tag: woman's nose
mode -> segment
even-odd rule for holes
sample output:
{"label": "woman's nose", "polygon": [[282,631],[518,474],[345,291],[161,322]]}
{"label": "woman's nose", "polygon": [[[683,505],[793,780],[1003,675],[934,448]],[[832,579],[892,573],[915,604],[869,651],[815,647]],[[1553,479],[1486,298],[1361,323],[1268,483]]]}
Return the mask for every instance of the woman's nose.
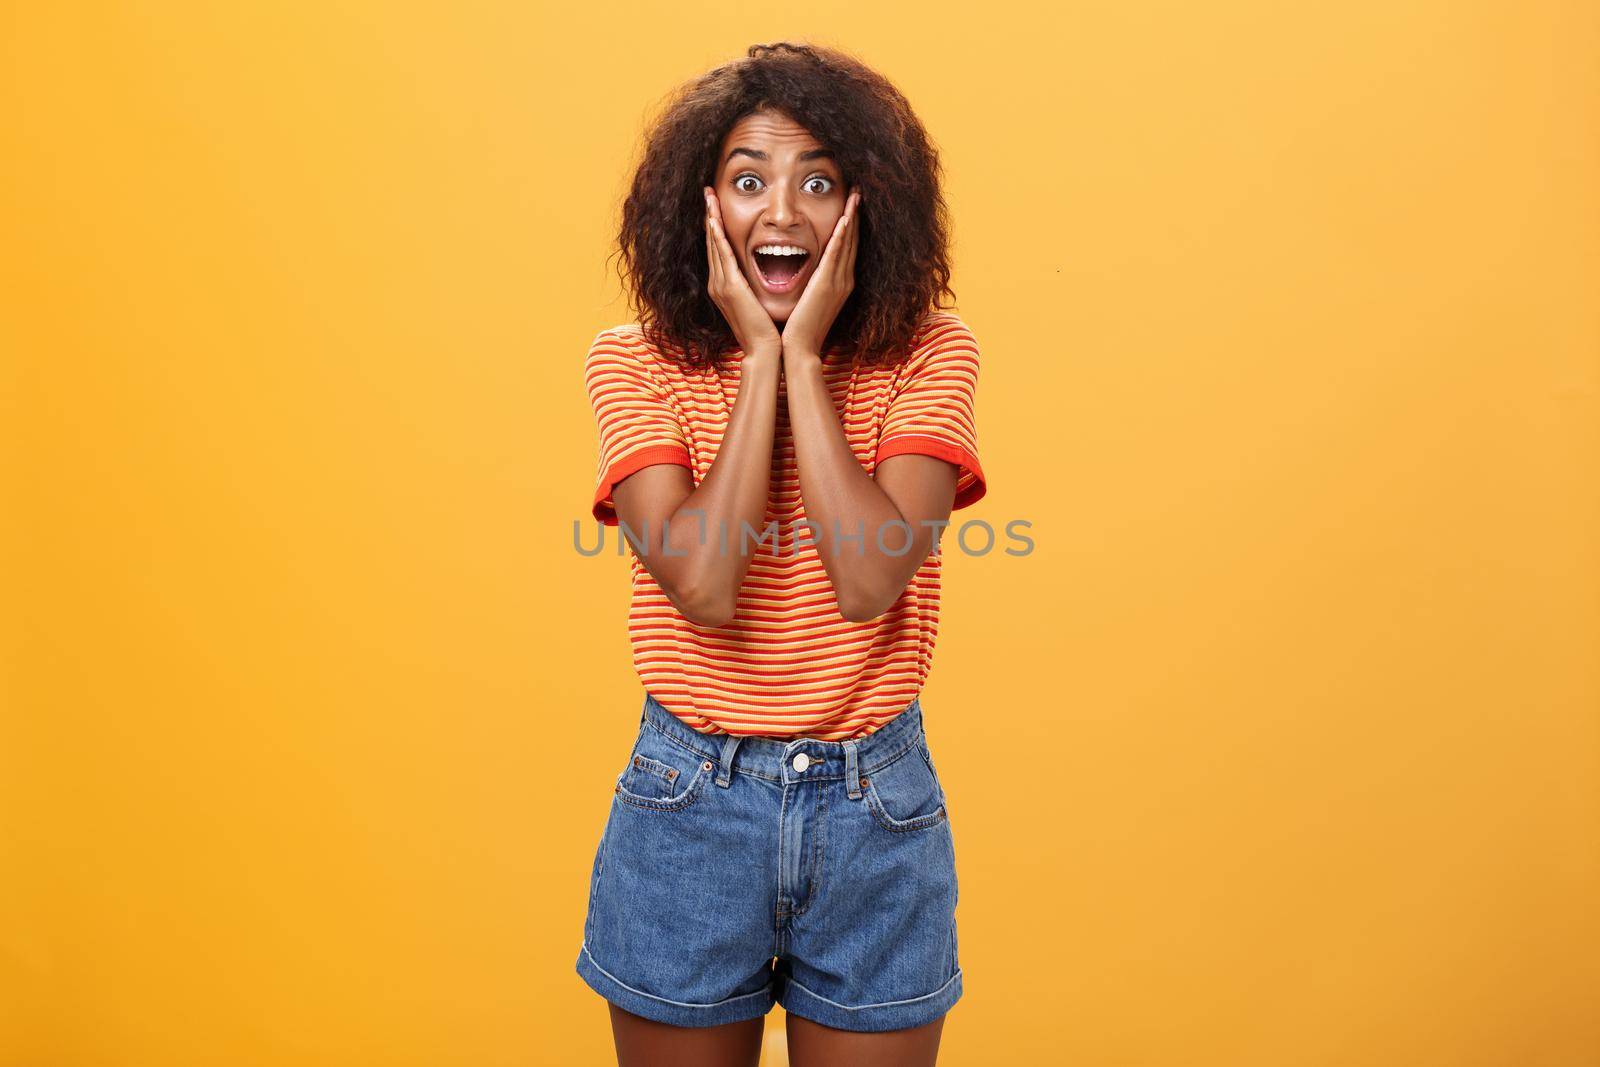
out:
{"label": "woman's nose", "polygon": [[780,227],[788,224],[793,214],[793,209],[789,192],[780,184],[774,190],[769,202],[767,215],[770,222]]}

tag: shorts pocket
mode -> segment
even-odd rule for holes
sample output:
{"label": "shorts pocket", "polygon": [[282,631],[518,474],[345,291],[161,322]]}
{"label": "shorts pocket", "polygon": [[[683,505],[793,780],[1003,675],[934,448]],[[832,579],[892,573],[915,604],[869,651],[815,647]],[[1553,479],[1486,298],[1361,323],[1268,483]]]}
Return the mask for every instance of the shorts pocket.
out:
{"label": "shorts pocket", "polygon": [[617,799],[633,806],[661,812],[678,811],[690,805],[700,794],[714,771],[714,763],[672,742],[657,730],[646,724],[642,728],[629,757],[628,764],[617,778],[614,791]]}
{"label": "shorts pocket", "polygon": [[861,783],[868,808],[883,827],[894,832],[918,831],[939,825],[947,819],[945,796],[923,739],[919,739],[900,756],[862,776]]}

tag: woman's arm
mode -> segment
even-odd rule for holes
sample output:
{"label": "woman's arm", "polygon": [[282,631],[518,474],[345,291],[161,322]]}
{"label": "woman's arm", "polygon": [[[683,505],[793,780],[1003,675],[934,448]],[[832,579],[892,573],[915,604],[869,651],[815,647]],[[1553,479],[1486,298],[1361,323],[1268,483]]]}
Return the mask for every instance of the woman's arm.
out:
{"label": "woman's arm", "polygon": [[854,269],[859,242],[856,212],[862,200],[861,190],[853,188],[814,274],[783,329],[782,348],[789,418],[793,431],[803,504],[808,521],[821,528],[813,531],[819,556],[832,584],[841,615],[851,621],[867,621],[889,610],[930,552],[953,508],[959,475],[956,465],[931,456],[907,454],[887,456],[876,468],[876,480],[861,467],[848,444],[824,378],[820,354],[822,343],[854,285]]}
{"label": "woman's arm", "polygon": [[807,520],[821,528],[813,532],[820,558],[834,588],[841,615],[851,621],[867,621],[889,610],[934,546],[935,535],[949,519],[955,498],[958,470],[954,464],[930,456],[909,454],[886,457],[877,467],[876,480],[863,469],[848,444],[824,380],[821,362],[816,356],[786,353],[784,365],[790,422],[793,430],[802,497]]}
{"label": "woman's arm", "polygon": [[[612,494],[619,520],[641,535],[645,551],[636,553],[669,599],[687,619],[702,626],[724,626],[734,615],[739,590],[756,551],[769,496],[780,352],[775,347],[749,351],[741,359],[739,389],[719,451],[703,481],[695,487],[690,470],[676,463],[647,466],[618,482]],[[661,532],[665,523],[667,536],[664,547]],[[746,524],[754,535],[743,535]]]}

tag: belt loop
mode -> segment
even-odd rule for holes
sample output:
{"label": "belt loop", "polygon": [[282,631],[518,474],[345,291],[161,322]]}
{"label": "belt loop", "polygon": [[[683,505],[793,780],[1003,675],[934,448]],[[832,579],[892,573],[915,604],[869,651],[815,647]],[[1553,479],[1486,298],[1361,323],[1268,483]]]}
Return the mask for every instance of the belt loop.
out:
{"label": "belt loop", "polygon": [[730,778],[735,752],[743,736],[729,734],[724,737],[719,768],[715,780],[717,785],[725,788],[730,785]]}
{"label": "belt loop", "polygon": [[858,761],[858,742],[853,739],[843,741],[843,746],[845,758],[845,772],[847,795],[852,801],[861,799],[860,780]]}

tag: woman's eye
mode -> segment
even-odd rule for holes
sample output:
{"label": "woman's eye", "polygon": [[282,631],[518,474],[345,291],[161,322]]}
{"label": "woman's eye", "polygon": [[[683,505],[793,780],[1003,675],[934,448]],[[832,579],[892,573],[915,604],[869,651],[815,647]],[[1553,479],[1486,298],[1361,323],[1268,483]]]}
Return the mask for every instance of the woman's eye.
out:
{"label": "woman's eye", "polygon": [[[742,192],[753,192],[760,183],[760,179],[753,175],[746,175],[738,176],[733,183],[735,188]],[[755,186],[747,186],[743,184],[747,182],[755,183]]]}
{"label": "woman's eye", "polygon": [[820,195],[824,195],[833,189],[833,185],[832,180],[826,177],[818,176],[814,176],[806,180],[804,187],[810,188],[813,183],[821,183],[823,187],[819,189],[811,189],[811,191]]}

